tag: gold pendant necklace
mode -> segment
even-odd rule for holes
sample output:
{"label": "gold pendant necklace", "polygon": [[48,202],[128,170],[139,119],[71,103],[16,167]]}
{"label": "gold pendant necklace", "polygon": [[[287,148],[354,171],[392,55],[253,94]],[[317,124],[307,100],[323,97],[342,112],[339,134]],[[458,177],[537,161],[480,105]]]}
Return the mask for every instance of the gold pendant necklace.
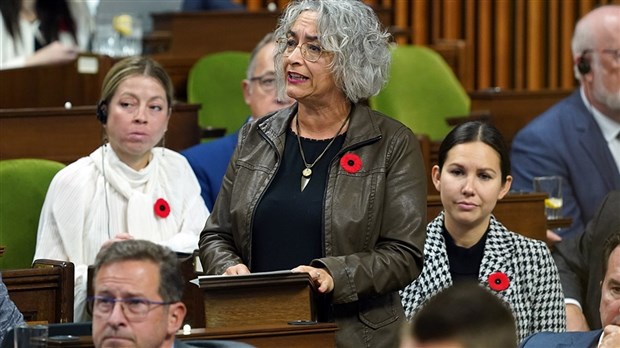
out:
{"label": "gold pendant necklace", "polygon": [[300,128],[297,114],[295,117],[297,138],[300,153],[305,167],[302,171],[301,182],[301,191],[303,192],[305,188],[309,182],[311,178],[312,172],[312,168],[323,156],[327,151],[344,128],[347,123],[349,119],[350,115],[346,117],[344,121],[335,135],[315,160],[313,163],[309,164],[306,160],[304,152],[302,146],[300,138]]}

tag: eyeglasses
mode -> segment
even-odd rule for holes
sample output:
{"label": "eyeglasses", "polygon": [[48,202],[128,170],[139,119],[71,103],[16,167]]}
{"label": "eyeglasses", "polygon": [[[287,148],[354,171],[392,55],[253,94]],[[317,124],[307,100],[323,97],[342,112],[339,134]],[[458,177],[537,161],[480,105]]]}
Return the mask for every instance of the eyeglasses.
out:
{"label": "eyeglasses", "polygon": [[583,56],[589,53],[598,52],[611,55],[616,61],[620,61],[620,49],[603,49],[599,50],[591,49],[586,49],[582,51],[582,56]]}
{"label": "eyeglasses", "polygon": [[604,49],[600,51],[603,53],[612,55],[613,58],[617,61],[619,61],[620,59],[620,49]]}
{"label": "eyeglasses", "polygon": [[266,92],[270,92],[274,90],[276,86],[276,82],[275,75],[272,73],[267,73],[261,76],[251,77],[249,80],[253,82],[257,80],[259,84],[262,89]]}
{"label": "eyeglasses", "polygon": [[154,301],[144,298],[124,298],[118,299],[105,296],[94,296],[87,299],[90,305],[92,306],[94,315],[99,315],[103,316],[108,315],[113,311],[116,303],[120,303],[121,309],[128,320],[133,321],[139,321],[144,320],[148,313],[157,306],[164,305],[168,305],[175,302],[170,302]]}
{"label": "eyeglasses", "polygon": [[317,44],[307,43],[307,42],[300,45],[293,39],[280,39],[277,41],[280,45],[280,46],[284,53],[284,56],[290,56],[299,45],[300,51],[303,58],[307,61],[312,62],[316,62],[321,56],[323,52],[323,48]]}

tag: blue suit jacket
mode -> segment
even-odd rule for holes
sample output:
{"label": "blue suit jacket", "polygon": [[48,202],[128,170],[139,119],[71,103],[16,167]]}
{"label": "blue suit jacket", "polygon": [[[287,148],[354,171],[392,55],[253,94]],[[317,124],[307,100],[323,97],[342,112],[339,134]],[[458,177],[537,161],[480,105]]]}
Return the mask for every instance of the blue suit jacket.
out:
{"label": "blue suit jacket", "polygon": [[209,211],[212,211],[213,207],[221,186],[227,167],[237,144],[238,131],[234,133],[218,139],[196,145],[181,152],[187,159],[195,174],[201,187],[201,194]]}
{"label": "blue suit jacket", "polygon": [[607,193],[614,189],[620,189],[620,172],[615,163],[601,131],[592,115],[582,101],[579,90],[574,92],[532,121],[517,134],[513,141],[511,159],[512,163],[513,189],[521,191],[532,191],[532,179],[537,176],[558,175],[563,178],[563,215],[572,217],[573,223],[569,229],[559,232],[563,237],[582,233],[586,225],[593,217],[597,208]]}
{"label": "blue suit jacket", "polygon": [[567,332],[559,333],[543,332],[532,335],[527,338],[521,343],[520,348],[570,348],[568,347],[577,348],[596,348],[601,334],[603,330],[594,330],[596,331],[580,332]]}

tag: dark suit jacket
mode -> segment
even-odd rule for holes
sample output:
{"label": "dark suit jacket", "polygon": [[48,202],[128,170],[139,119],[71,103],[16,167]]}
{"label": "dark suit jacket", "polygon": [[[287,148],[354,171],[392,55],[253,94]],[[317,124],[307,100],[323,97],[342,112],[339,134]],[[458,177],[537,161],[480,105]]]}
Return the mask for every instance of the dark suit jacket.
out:
{"label": "dark suit jacket", "polygon": [[512,144],[512,159],[513,190],[532,191],[532,179],[537,176],[558,175],[563,178],[563,215],[573,217],[573,224],[569,229],[559,232],[564,237],[582,233],[587,223],[593,218],[597,207],[608,192],[615,189],[620,189],[620,172],[615,163],[601,131],[589,110],[582,101],[579,90],[576,91],[532,121],[517,134]]}
{"label": "dark suit jacket", "polygon": [[527,338],[521,343],[520,348],[596,348],[599,339],[602,332],[602,330],[594,330],[596,331],[580,332],[567,332],[559,333],[543,332],[532,335]]}
{"label": "dark suit jacket", "polygon": [[182,155],[186,157],[198,180],[201,187],[201,195],[209,211],[212,211],[213,207],[221,186],[223,178],[237,143],[238,131],[227,136],[193,146],[181,152]]}
{"label": "dark suit jacket", "polygon": [[609,193],[605,198],[596,216],[588,225],[584,234],[575,238],[567,239],[556,245],[553,255],[559,271],[565,297],[575,299],[580,302],[589,325],[592,330],[601,328],[599,309],[601,294],[601,282],[603,278],[602,269],[602,259],[604,242],[613,233],[620,233],[620,189]]}

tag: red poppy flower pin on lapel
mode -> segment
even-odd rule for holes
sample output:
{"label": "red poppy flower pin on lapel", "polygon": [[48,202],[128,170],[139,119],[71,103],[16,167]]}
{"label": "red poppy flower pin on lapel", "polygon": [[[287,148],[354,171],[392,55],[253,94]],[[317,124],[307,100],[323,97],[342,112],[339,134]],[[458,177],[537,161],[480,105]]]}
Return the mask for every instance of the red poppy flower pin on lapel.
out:
{"label": "red poppy flower pin on lapel", "polygon": [[170,213],[170,207],[168,202],[164,199],[160,198],[156,200],[154,207],[154,211],[157,216],[162,218],[166,218]]}
{"label": "red poppy flower pin on lapel", "polygon": [[362,167],[362,162],[361,158],[357,155],[353,153],[347,153],[341,157],[340,162],[341,167],[347,172],[353,174],[358,172]]}
{"label": "red poppy flower pin on lapel", "polygon": [[495,272],[491,274],[490,274],[488,278],[488,282],[491,289],[497,291],[503,291],[507,289],[508,289],[509,285],[510,282],[508,277],[505,273],[501,272]]}

